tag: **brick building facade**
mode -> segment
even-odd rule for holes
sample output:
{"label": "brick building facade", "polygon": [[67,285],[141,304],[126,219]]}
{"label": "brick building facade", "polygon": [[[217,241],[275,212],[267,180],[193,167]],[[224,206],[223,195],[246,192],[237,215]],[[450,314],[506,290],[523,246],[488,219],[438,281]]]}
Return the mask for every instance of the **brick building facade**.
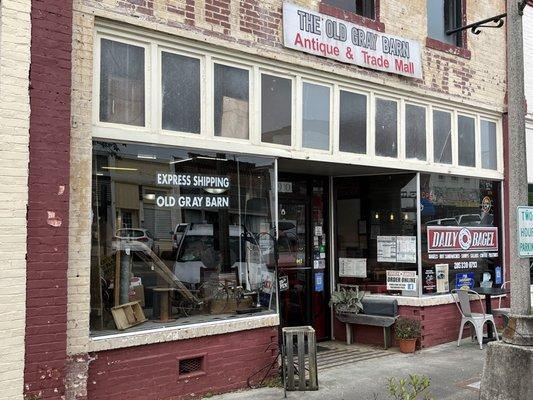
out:
{"label": "brick building facade", "polygon": [[[283,39],[284,2],[247,0],[75,0],[71,1],[2,1],[2,76],[21,70],[20,84],[0,93],[21,102],[7,144],[0,172],[14,180],[2,197],[17,198],[4,212],[16,235],[24,238],[23,251],[4,253],[13,274],[2,276],[19,291],[0,303],[13,313],[13,342],[6,345],[21,372],[0,370],[13,385],[11,398],[20,398],[21,390],[27,398],[105,399],[118,397],[165,399],[183,398],[244,388],[248,377],[277,357],[278,325],[288,323],[293,298],[274,298],[280,309],[268,304],[268,312],[219,317],[216,313],[199,321],[179,304],[177,321],[157,325],[155,311],[159,281],[150,288],[144,275],[142,286],[151,293],[137,298],[149,320],[138,328],[116,331],[102,298],[111,292],[117,305],[119,279],[103,283],[110,264],[122,269],[121,259],[129,258],[129,249],[113,261],[119,229],[147,229],[149,220],[163,238],[147,239],[156,255],[148,264],[153,268],[166,254],[175,258],[168,229],[185,222],[192,231],[192,211],[180,211],[180,217],[158,227],[148,214],[162,215],[149,196],[177,191],[140,180],[141,173],[121,178],[116,171],[140,171],[148,176],[162,166],[153,161],[175,151],[167,165],[181,165],[195,157],[218,161],[211,171],[199,161],[196,172],[220,177],[233,154],[239,179],[251,170],[250,179],[270,177],[270,206],[269,223],[276,228],[283,219],[286,205],[301,200],[317,238],[307,247],[319,249],[316,258],[310,250],[299,260],[324,262],[308,278],[314,282],[305,307],[321,313],[322,338],[344,340],[346,332],[327,305],[329,292],[339,283],[358,283],[378,298],[387,292],[384,268],[378,268],[373,234],[409,235],[418,238],[414,264],[401,267],[419,275],[414,294],[398,297],[399,313],[423,321],[422,348],[457,339],[459,316],[450,294],[430,295],[423,293],[422,272],[433,265],[422,245],[430,222],[457,218],[453,211],[479,208],[477,195],[490,193],[489,207],[500,243],[492,260],[480,259],[476,280],[485,272],[506,269],[505,204],[505,33],[503,29],[487,30],[478,36],[465,32],[452,44],[432,38],[427,29],[427,3],[423,0],[390,1],[376,0],[370,16],[337,8],[327,1],[293,1],[299,8],[420,44],[421,77],[402,76],[289,49]],[[339,279],[338,253],[353,251],[336,232],[335,224],[341,224],[334,208],[342,177],[361,176],[360,186],[367,175],[403,176],[404,182],[394,206],[371,206],[368,215],[387,214],[388,224],[365,221],[359,232],[369,244],[358,248],[369,260],[369,280]],[[198,132],[167,128],[162,120],[164,53],[198,61],[198,85]],[[262,78],[279,77],[291,82],[289,146],[262,141]],[[340,150],[341,92],[365,95],[365,133],[367,153],[355,154]],[[305,145],[305,88],[328,87],[327,149],[318,150]],[[216,122],[218,88],[213,78],[220,67],[247,72],[247,93],[230,104],[239,111],[224,122]],[[377,102],[395,104],[394,157],[376,155]],[[457,192],[466,187],[475,198],[428,203],[450,214],[421,214],[423,184],[435,191],[435,180]],[[408,106],[424,110],[424,159],[411,159],[406,139]],[[504,3],[494,0],[481,3],[467,0],[460,2],[459,23],[468,23],[504,12]],[[437,116],[448,118],[449,162],[439,162],[433,141]],[[15,44],[28,51],[8,63],[3,52],[12,42],[3,30],[15,22],[20,32],[31,33],[31,72],[29,45],[20,34]],[[216,217],[203,210],[204,226],[215,239],[215,218],[239,218],[239,223],[225,221],[230,241],[233,227],[247,218],[239,202],[239,212],[221,210]],[[462,163],[460,121],[472,121],[474,144],[473,164]],[[381,329],[361,326],[356,328],[355,341],[382,344]],[[223,137],[224,125],[233,118],[242,123],[243,98],[248,104],[245,115],[248,129],[241,132],[238,122],[231,127],[246,137]],[[291,192],[304,179],[309,202],[285,193],[286,204],[278,184],[292,179]],[[251,201],[260,191],[258,184],[241,196],[263,219],[256,238],[265,233],[264,208]],[[124,122],[108,118],[123,104],[143,112]],[[125,67],[103,77],[105,55],[127,54],[113,61]],[[482,128],[493,129],[494,148],[482,148]],[[135,74],[140,53],[143,57],[141,85],[120,73]],[[128,86],[105,105],[105,93]],[[2,244],[12,244],[13,234],[0,236]],[[412,199],[415,208],[405,207],[399,197]],[[18,312],[12,309],[13,296],[21,297]],[[199,360],[192,373],[184,361]],[[391,221],[411,220],[397,229]],[[485,164],[485,153],[490,152],[493,164]],[[178,159],[180,150],[194,156]],[[176,276],[178,266],[166,263]],[[25,342],[21,344],[20,330],[25,330]],[[23,217],[28,197],[27,222]],[[322,288],[315,280],[321,272]],[[186,289],[197,288],[193,281]]]}

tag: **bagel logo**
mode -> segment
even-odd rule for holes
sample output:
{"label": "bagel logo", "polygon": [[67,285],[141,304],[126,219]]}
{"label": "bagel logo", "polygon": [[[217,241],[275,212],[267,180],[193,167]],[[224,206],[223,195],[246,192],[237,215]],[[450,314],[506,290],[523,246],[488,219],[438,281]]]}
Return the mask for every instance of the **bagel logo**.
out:
{"label": "bagel logo", "polygon": [[471,246],[472,240],[472,236],[468,228],[464,228],[459,232],[459,236],[458,238],[460,247],[464,250],[467,251]]}

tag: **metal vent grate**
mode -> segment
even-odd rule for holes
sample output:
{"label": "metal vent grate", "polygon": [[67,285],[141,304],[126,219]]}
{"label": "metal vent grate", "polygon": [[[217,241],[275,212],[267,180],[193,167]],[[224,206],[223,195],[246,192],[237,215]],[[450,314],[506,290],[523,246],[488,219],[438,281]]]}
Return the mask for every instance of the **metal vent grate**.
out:
{"label": "metal vent grate", "polygon": [[179,360],[179,375],[185,375],[190,374],[195,372],[199,372],[203,370],[203,364],[204,356],[199,356],[201,357],[197,357]]}

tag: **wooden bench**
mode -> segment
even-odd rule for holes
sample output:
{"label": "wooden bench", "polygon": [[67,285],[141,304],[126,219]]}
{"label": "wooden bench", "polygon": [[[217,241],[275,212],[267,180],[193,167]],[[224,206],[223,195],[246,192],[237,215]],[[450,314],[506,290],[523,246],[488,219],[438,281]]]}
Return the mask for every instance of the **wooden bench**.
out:
{"label": "wooden bench", "polygon": [[391,347],[391,327],[395,322],[398,317],[398,304],[396,299],[371,299],[367,298],[362,300],[363,307],[363,311],[357,314],[342,312],[337,314],[337,319],[346,324],[346,340],[347,344],[352,344],[353,340],[352,333],[352,325],[357,324],[361,325],[378,326],[383,327],[384,341],[384,349]]}

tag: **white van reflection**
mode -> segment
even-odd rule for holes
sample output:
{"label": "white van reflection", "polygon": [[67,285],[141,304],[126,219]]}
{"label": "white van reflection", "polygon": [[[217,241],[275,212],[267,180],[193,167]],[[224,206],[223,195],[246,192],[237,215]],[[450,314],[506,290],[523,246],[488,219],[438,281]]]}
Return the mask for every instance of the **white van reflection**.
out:
{"label": "white van reflection", "polygon": [[[197,285],[203,282],[202,276],[210,272],[219,273],[222,267],[223,259],[222,252],[215,250],[215,234],[212,224],[202,224],[190,223],[187,228],[179,244],[173,268],[173,272],[179,280],[185,283]],[[238,271],[240,284],[245,286],[249,289],[255,289],[260,280],[263,265],[261,261],[259,246],[255,243],[245,240],[242,234],[243,230],[240,226],[233,225],[229,227],[229,255],[232,274]]]}

